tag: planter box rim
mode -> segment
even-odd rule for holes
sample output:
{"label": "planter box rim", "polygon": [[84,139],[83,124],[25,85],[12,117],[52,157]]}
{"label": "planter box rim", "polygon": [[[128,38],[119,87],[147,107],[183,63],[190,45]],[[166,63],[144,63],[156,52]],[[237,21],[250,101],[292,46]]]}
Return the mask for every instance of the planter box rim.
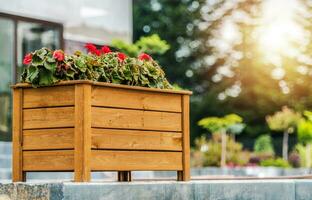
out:
{"label": "planter box rim", "polygon": [[[69,81],[60,81],[59,83],[49,86],[41,86],[44,87],[50,87],[62,85],[66,85],[85,84],[89,84],[94,86],[98,86],[116,88],[120,88],[124,89],[137,90],[155,92],[172,93],[179,94],[192,95],[192,91],[184,90],[161,89],[157,88],[152,88],[137,86],[133,86],[118,84],[102,82],[98,82],[87,80],[73,80]],[[10,86],[13,88],[32,88],[32,85],[28,83],[17,83],[17,84]]]}

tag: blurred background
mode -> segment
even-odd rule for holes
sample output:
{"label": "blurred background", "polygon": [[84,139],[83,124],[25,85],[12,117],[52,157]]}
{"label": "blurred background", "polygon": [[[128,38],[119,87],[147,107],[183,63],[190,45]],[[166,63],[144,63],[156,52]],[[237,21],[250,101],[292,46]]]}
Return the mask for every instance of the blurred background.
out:
{"label": "blurred background", "polygon": [[[58,0],[54,1],[40,0],[0,0],[0,141],[11,141],[11,95],[9,85],[18,81],[22,65],[22,58],[26,53],[45,46],[53,49],[64,48],[67,53],[71,53],[75,50],[82,50],[85,43],[90,42],[100,45],[107,45],[133,56],[142,51],[149,53],[160,63],[175,88],[192,90],[194,94],[191,98],[191,143],[192,147],[191,158],[194,176],[204,174],[265,176],[286,175],[301,175],[310,173],[312,154],[312,83],[312,2],[308,0],[151,0]],[[3,152],[2,160],[9,159]],[[9,143],[1,142],[8,147]]]}

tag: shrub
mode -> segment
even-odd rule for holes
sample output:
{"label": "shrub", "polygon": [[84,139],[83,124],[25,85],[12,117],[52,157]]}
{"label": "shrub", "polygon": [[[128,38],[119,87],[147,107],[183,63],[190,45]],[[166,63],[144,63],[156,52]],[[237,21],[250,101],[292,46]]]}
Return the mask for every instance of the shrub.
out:
{"label": "shrub", "polygon": [[[207,139],[203,136],[195,140],[195,147],[192,151],[192,159],[197,158],[191,163],[193,167],[211,166],[215,166],[220,167],[221,149],[221,139],[219,134],[213,134],[211,139]],[[241,143],[235,142],[232,138],[227,136],[227,163],[236,166],[245,166],[248,162],[251,154],[247,151],[243,151]]]}
{"label": "shrub", "polygon": [[254,147],[254,152],[257,153],[261,153],[270,154],[274,155],[274,149],[272,144],[272,140],[270,136],[268,135],[262,135],[258,137],[255,142]]}
{"label": "shrub", "polygon": [[289,163],[285,160],[281,158],[277,158],[275,159],[270,159],[264,160],[260,162],[260,166],[268,167],[269,166],[275,167],[288,168],[290,167]]}
{"label": "shrub", "polygon": [[131,58],[122,53],[116,52],[111,52],[109,48],[105,46],[100,50],[91,44],[87,44],[86,47],[89,51],[88,55],[77,51],[74,55],[66,55],[60,50],[53,51],[49,49],[45,48],[40,49],[25,56],[24,62],[27,66],[22,74],[21,81],[32,84],[34,87],[41,86],[47,86],[52,85],[62,80],[87,80],[137,86],[149,87],[165,89],[172,88],[171,86],[165,77],[165,74],[159,65],[147,54],[142,54],[137,58]]}

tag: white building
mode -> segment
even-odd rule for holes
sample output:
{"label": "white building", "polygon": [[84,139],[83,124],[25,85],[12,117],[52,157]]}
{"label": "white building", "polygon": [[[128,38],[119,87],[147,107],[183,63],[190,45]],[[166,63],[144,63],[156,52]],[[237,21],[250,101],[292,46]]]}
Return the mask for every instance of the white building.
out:
{"label": "white building", "polygon": [[0,0],[0,140],[10,140],[11,136],[11,94],[9,86],[17,81],[22,68],[22,60],[25,54],[39,48],[44,46],[53,49],[64,48],[66,52],[70,53],[75,50],[82,49],[86,42],[91,42],[100,45],[106,44],[109,45],[112,39],[117,38],[130,42],[132,39],[132,0],[56,0],[52,1],[48,0]]}

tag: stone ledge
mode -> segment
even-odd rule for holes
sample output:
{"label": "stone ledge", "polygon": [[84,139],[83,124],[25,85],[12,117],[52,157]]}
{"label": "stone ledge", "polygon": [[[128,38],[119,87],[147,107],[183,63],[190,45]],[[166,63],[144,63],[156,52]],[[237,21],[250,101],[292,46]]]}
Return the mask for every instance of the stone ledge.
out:
{"label": "stone ledge", "polygon": [[179,200],[189,200],[193,199],[198,200],[204,199],[215,200],[219,199],[240,200],[250,199],[261,200],[295,200],[312,199],[312,180],[230,180],[226,181],[196,181],[186,182],[164,181],[140,181],[129,183],[106,182],[104,183],[73,183],[69,182],[57,183],[14,183],[0,184],[0,200],[22,200],[26,199],[39,200],[76,200],[80,199],[97,200],[103,199],[108,200],[124,199],[131,200],[143,199],[154,200],[168,199]]}

